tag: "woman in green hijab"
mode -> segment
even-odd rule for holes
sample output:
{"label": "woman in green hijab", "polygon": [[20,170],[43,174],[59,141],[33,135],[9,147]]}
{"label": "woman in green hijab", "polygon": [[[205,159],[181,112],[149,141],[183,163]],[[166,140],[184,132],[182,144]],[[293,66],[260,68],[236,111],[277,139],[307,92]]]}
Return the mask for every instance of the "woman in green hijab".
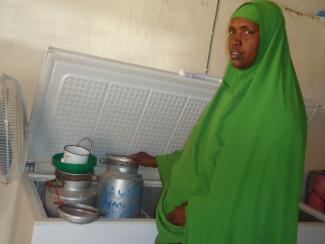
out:
{"label": "woman in green hijab", "polygon": [[242,5],[232,16],[229,28],[229,46],[230,62],[227,68],[222,85],[194,127],[183,150],[154,158],[142,152],[131,156],[140,164],[146,166],[158,166],[163,185],[163,191],[156,210],[156,216],[158,232],[156,243],[219,244],[295,244],[296,240],[299,195],[303,173],[306,132],[306,116],[302,97],[289,51],[284,19],[280,8],[272,2],[264,1],[254,1]]}

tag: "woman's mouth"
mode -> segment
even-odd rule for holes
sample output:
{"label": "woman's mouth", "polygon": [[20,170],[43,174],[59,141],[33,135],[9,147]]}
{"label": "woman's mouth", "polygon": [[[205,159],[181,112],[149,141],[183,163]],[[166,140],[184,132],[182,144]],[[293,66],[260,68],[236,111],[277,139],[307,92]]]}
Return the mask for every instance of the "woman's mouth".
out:
{"label": "woman's mouth", "polygon": [[233,49],[230,51],[230,55],[231,59],[237,59],[241,58],[242,54],[243,53],[239,52],[237,49]]}

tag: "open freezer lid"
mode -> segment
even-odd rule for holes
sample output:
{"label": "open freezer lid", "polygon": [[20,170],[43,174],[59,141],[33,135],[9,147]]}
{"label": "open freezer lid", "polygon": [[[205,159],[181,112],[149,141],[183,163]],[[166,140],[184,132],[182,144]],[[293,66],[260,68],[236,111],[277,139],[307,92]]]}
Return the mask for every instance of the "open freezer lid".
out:
{"label": "open freezer lid", "polygon": [[29,162],[45,162],[50,165],[49,159],[55,154],[63,151],[64,145],[77,143],[82,137],[88,137],[92,139],[95,145],[93,153],[99,158],[104,158],[106,153],[110,153],[127,155],[139,151],[145,151],[154,155],[166,153],[182,148],[191,130],[199,116],[219,86],[220,80],[213,81],[196,78],[182,77],[178,74],[86,55],[53,48],[48,48],[42,70],[38,91],[31,115],[27,148],[28,153],[27,158]]}

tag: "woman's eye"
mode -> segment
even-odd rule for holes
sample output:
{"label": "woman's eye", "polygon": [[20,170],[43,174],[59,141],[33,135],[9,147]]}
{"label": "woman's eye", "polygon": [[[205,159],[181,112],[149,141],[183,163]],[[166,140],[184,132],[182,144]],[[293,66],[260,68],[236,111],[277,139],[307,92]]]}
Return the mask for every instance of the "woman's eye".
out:
{"label": "woman's eye", "polygon": [[247,30],[249,29],[245,30],[244,32],[246,35],[250,35],[254,33],[252,30]]}
{"label": "woman's eye", "polygon": [[231,29],[229,31],[230,36],[231,35],[235,34],[235,31]]}

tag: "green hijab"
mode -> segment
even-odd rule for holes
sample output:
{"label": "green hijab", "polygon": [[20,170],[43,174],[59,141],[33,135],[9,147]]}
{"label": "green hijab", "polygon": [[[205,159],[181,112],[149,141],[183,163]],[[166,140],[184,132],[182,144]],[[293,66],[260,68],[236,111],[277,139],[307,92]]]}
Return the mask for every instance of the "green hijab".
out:
{"label": "green hijab", "polygon": [[[295,244],[296,240],[298,206],[303,169],[306,134],[306,120],[304,104],[290,55],[283,16],[279,7],[271,2],[263,1],[245,3],[233,14],[232,18],[243,17],[259,24],[260,42],[258,53],[253,65],[246,69],[238,69],[229,64],[225,73],[222,85],[201,116],[194,128],[183,150],[157,157],[158,167],[163,184],[163,191],[156,210],[157,227],[159,232],[155,243],[219,244]],[[176,226],[168,222],[165,215],[187,200],[185,227]]]}

